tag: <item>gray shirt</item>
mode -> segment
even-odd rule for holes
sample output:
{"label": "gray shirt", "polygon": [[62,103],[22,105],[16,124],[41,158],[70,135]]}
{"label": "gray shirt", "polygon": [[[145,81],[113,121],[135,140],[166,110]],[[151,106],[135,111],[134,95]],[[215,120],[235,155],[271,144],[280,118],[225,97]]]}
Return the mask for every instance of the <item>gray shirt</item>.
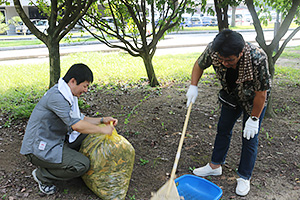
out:
{"label": "gray shirt", "polygon": [[27,125],[21,149],[20,153],[24,155],[32,153],[40,159],[44,160],[51,163],[62,163],[62,151],[65,139],[68,132],[72,132],[71,126],[81,120],[81,118],[75,118],[70,115],[71,107],[69,103],[59,91],[57,84],[48,90],[38,103],[34,109],[31,115]]}

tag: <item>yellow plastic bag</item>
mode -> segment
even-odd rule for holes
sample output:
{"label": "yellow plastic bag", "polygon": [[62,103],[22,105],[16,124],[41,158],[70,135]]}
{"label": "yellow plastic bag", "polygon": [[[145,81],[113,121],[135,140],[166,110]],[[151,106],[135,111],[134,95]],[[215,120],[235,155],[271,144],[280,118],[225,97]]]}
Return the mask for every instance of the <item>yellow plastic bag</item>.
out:
{"label": "yellow plastic bag", "polygon": [[87,186],[97,195],[104,200],[110,200],[125,199],[129,184],[133,168],[135,155],[135,151],[133,147],[123,136],[119,135],[115,129],[114,130],[111,136],[103,135],[88,135],[83,141],[81,146],[80,151],[90,159],[90,168],[88,172],[82,176],[82,178]]}

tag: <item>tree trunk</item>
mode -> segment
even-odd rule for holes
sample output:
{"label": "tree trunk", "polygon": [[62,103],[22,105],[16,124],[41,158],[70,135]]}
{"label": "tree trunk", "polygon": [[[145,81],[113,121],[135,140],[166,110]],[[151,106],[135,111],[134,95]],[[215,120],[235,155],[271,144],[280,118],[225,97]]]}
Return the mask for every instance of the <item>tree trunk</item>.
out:
{"label": "tree trunk", "polygon": [[[269,96],[267,107],[267,109],[265,115],[266,117],[271,118],[275,117],[276,115],[273,108],[273,99],[271,93],[272,93],[272,89],[271,92]],[[267,53],[268,58],[269,72],[271,76],[272,84],[273,85],[274,85],[273,83],[273,79],[275,72],[275,64],[272,57],[272,53]],[[273,50],[270,50],[270,52],[273,52]]]}
{"label": "tree trunk", "polygon": [[272,118],[276,116],[276,113],[274,112],[273,105],[273,99],[271,93],[268,100],[268,102],[267,107],[265,115],[265,117],[270,118]]}
{"label": "tree trunk", "polygon": [[219,31],[220,32],[225,29],[228,29],[228,17],[227,13],[228,9],[228,5],[224,6],[225,7],[220,7],[220,3],[222,3],[222,0],[214,0],[215,9],[217,14],[218,27]]}
{"label": "tree trunk", "polygon": [[145,53],[141,55],[142,58],[144,62],[144,66],[145,65],[148,78],[149,82],[151,87],[154,87],[159,85],[159,83],[156,77],[153,66],[152,61],[152,57],[149,53]]}
{"label": "tree trunk", "polygon": [[[279,51],[273,57],[273,52],[275,49],[279,44],[279,42],[282,38],[287,32],[290,25],[294,17],[297,12],[297,9],[300,3],[300,1],[296,0],[292,1],[292,5],[289,10],[284,20],[280,26],[276,35],[269,46],[268,44],[267,46],[264,36],[262,27],[261,27],[259,19],[255,9],[253,0],[247,0],[245,2],[252,17],[257,36],[256,35],[256,40],[261,48],[265,51],[268,57],[269,71],[271,76],[271,80],[273,80],[275,72],[275,65],[276,61],[281,54],[285,47],[285,46],[295,34],[295,33],[299,31],[296,29],[292,32],[284,42],[279,49]],[[272,117],[276,115],[272,107],[272,102],[271,93],[268,102],[268,106],[266,112],[266,116],[268,117]]]}
{"label": "tree trunk", "polygon": [[231,22],[231,27],[235,27],[236,26],[235,22],[236,18],[236,6],[232,6]]}
{"label": "tree trunk", "polygon": [[[271,76],[272,81],[273,80],[275,73],[275,64],[273,60],[272,53],[271,53],[269,54],[268,55],[268,62],[269,72]],[[272,52],[275,50],[273,49],[270,51]]]}
{"label": "tree trunk", "polygon": [[54,40],[52,39],[48,46],[49,53],[50,71],[50,79],[49,88],[50,88],[58,82],[58,80],[60,77],[61,70],[60,65],[60,60],[59,45],[59,41]]}
{"label": "tree trunk", "polygon": [[[274,39],[275,37],[276,36],[278,31],[279,31],[280,25],[279,19],[280,11],[278,10],[275,12],[277,13],[276,16],[276,21],[274,25]],[[275,53],[277,53],[279,49],[279,42],[277,46],[276,44]]]}

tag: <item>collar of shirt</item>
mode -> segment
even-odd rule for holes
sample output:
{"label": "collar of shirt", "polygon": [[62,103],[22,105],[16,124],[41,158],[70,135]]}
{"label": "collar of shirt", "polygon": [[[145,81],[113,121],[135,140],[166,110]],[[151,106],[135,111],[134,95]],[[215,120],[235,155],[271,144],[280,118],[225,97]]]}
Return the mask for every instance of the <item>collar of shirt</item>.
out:
{"label": "collar of shirt", "polygon": [[[252,67],[251,56],[250,52],[251,48],[249,44],[247,43],[246,43],[244,48],[244,52],[243,55],[238,63],[239,64],[238,69],[238,77],[236,83],[240,83],[253,80],[253,71]],[[222,66],[222,63],[220,63],[217,54],[217,52],[213,52],[212,55],[212,61],[213,65],[218,66]]]}

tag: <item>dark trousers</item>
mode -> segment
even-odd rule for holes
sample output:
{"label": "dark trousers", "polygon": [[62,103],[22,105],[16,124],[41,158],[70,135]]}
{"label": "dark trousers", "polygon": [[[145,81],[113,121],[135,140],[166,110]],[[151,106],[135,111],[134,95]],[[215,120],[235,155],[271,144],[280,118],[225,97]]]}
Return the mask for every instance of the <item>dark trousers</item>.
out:
{"label": "dark trousers", "polygon": [[[222,106],[221,110],[221,114],[219,119],[216,138],[215,139],[214,148],[212,156],[212,160],[211,160],[213,164],[224,164],[226,157],[230,144],[232,134],[232,130],[237,120],[243,112],[243,129],[244,129],[245,124],[249,117],[250,116],[239,107],[237,109],[233,109],[223,106]],[[258,134],[256,134],[255,137],[248,140],[242,136],[242,149],[240,161],[238,171],[239,177],[246,179],[250,179],[253,171],[256,159],[257,154],[258,140]],[[259,125],[259,129],[260,131],[261,123],[265,113],[266,107],[262,111],[260,118]],[[243,130],[241,134],[243,135]]]}
{"label": "dark trousers", "polygon": [[42,183],[47,184],[52,184],[56,180],[67,180],[81,176],[88,171],[90,165],[90,161],[89,160],[86,156],[79,152],[71,148],[65,143],[63,148],[62,163],[50,163],[45,161],[38,158],[32,154],[30,154],[26,155],[27,159],[33,164],[39,167],[38,168],[36,172],[37,179],[38,178]]}

